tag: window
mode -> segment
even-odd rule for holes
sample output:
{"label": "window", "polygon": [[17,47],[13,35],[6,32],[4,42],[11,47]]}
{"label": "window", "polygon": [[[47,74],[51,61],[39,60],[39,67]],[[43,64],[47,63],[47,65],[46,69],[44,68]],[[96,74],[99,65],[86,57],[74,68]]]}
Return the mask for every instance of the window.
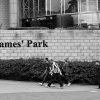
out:
{"label": "window", "polygon": [[45,15],[45,0],[38,0],[37,5],[38,3],[38,15],[41,16]]}
{"label": "window", "polygon": [[78,5],[77,0],[47,0],[47,14],[59,14],[72,13],[78,12]]}
{"label": "window", "polygon": [[81,0],[81,10],[82,12],[87,11],[87,4],[86,0]]}
{"label": "window", "polygon": [[81,0],[81,10],[82,12],[91,11],[97,11],[97,0]]}
{"label": "window", "polygon": [[22,18],[33,18],[38,16],[51,15],[58,14],[73,13],[78,12],[78,6],[77,8],[78,4],[77,6],[77,0],[20,0],[21,6],[20,4],[21,8],[20,6],[21,10],[21,14]]}
{"label": "window", "polygon": [[97,0],[88,0],[88,11],[96,11],[97,9]]}
{"label": "window", "polygon": [[98,0],[98,9],[100,12],[100,0]]}
{"label": "window", "polygon": [[66,3],[66,9],[67,7],[66,12],[67,13],[73,13],[78,12],[78,5],[77,0],[71,0],[67,2]]}
{"label": "window", "polygon": [[21,14],[22,18],[33,18],[39,16],[45,15],[45,0],[20,0],[20,2]]}
{"label": "window", "polygon": [[47,8],[47,15],[56,14],[60,14],[61,5],[61,1],[60,3],[61,0],[46,0],[47,2],[47,6],[46,4]]}

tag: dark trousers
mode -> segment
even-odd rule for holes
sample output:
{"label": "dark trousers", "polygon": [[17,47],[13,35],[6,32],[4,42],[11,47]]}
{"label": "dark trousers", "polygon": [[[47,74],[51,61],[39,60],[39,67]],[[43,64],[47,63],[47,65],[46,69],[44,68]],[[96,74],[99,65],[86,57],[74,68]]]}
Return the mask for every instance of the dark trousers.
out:
{"label": "dark trousers", "polygon": [[100,75],[97,76],[98,84],[98,88],[100,88]]}
{"label": "dark trousers", "polygon": [[42,84],[43,84],[50,78],[50,74],[47,72],[43,77],[43,79]]}
{"label": "dark trousers", "polygon": [[50,80],[48,84],[49,88],[50,87],[52,83],[53,85],[56,80],[60,85],[61,88],[63,85],[62,80],[61,82],[61,77],[60,73],[53,73],[53,75],[52,75]]}
{"label": "dark trousers", "polygon": [[63,83],[67,84],[68,83],[68,79],[66,75],[66,72],[62,72],[62,78],[61,78],[63,82]]}
{"label": "dark trousers", "polygon": [[67,73],[67,74],[64,72],[62,72],[63,76],[62,74],[62,79],[65,84],[70,83],[68,82],[72,83],[78,78],[76,77],[71,73]]}
{"label": "dark trousers", "polygon": [[98,67],[97,72],[97,76],[98,88],[100,88],[100,69]]}
{"label": "dark trousers", "polygon": [[100,88],[100,83],[97,85],[99,85],[98,88]]}

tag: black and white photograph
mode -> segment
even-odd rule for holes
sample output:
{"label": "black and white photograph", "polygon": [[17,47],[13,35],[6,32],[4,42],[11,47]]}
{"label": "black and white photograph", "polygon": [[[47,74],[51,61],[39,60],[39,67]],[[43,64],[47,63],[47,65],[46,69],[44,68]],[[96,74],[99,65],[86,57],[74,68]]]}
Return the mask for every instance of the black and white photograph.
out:
{"label": "black and white photograph", "polygon": [[0,100],[100,100],[100,0],[0,0]]}

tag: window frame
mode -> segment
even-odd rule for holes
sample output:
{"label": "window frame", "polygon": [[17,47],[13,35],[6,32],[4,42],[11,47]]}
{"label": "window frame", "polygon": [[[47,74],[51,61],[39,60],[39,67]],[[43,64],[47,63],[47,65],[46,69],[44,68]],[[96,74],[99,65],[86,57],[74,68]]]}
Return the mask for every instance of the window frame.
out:
{"label": "window frame", "polygon": [[81,9],[82,5],[82,0],[80,0],[80,8],[79,12],[83,13],[88,12],[94,12],[98,11],[98,0],[94,0],[96,1],[96,10],[93,11],[89,10],[89,5],[88,7],[89,3],[89,0],[86,0],[86,11],[82,11],[82,7]]}

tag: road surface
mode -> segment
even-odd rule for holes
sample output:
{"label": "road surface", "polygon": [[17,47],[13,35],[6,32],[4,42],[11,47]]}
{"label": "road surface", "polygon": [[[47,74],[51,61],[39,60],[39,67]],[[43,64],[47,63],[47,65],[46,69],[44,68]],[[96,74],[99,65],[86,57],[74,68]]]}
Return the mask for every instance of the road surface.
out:
{"label": "road surface", "polygon": [[79,85],[73,84],[69,87],[66,86],[62,89],[59,88],[59,85],[55,84],[56,86],[57,87],[47,88],[43,86],[41,86],[37,83],[33,82],[26,82],[14,81],[0,80],[0,100],[100,100],[100,90],[96,88],[99,86],[93,85]]}

